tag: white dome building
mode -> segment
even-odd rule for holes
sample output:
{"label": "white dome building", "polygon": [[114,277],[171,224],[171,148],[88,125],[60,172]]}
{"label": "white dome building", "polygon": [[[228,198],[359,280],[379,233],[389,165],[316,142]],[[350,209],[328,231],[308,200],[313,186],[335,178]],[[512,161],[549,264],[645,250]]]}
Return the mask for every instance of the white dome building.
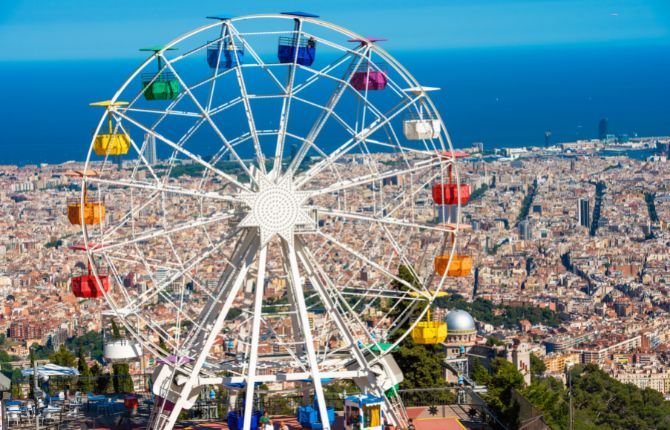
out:
{"label": "white dome building", "polygon": [[452,357],[460,355],[468,351],[471,347],[475,345],[477,332],[476,325],[473,318],[468,312],[461,310],[453,310],[446,315],[445,321],[447,324],[447,338],[445,342],[447,357]]}

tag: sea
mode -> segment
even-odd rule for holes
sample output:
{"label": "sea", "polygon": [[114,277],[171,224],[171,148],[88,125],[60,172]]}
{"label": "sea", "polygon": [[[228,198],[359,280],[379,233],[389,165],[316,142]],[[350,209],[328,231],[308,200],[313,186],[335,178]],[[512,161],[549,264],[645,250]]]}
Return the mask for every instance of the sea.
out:
{"label": "sea", "polygon": [[[392,53],[423,85],[442,88],[433,97],[456,147],[469,147],[475,142],[482,142],[487,149],[502,147],[543,146],[545,131],[551,131],[551,143],[564,142],[597,137],[599,120],[607,117],[610,133],[632,136],[670,135],[670,46],[573,45],[569,46],[460,49],[428,51],[401,51]],[[88,107],[89,102],[111,98],[116,90],[142,60],[138,59],[0,62],[0,77],[2,100],[0,120],[0,164],[54,163],[84,159],[91,135],[101,111]]]}

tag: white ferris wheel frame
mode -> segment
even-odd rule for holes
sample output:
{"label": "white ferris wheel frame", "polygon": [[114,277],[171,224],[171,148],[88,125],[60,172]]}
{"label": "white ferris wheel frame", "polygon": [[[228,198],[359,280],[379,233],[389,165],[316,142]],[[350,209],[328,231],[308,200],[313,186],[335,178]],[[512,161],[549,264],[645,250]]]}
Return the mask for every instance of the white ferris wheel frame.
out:
{"label": "white ferris wheel frame", "polygon": [[[451,152],[447,160],[439,155],[438,163],[456,166],[451,139],[436,107],[425,91],[421,91],[402,106],[394,109],[390,116],[374,111],[374,105],[368,101],[367,89],[360,94],[364,99],[364,117],[368,107],[377,118],[359,131],[357,123],[353,128],[334,111],[339,95],[332,93],[328,106],[319,105],[301,97],[300,92],[320,78],[337,79],[327,73],[338,65],[331,63],[319,70],[293,63],[286,87],[273,73],[271,68],[287,64],[265,63],[244,37],[251,33],[238,33],[234,23],[258,19],[279,19],[296,22],[299,37],[303,36],[302,23],[308,23],[337,32],[351,39],[364,41],[356,48],[347,48],[316,36],[316,42],[342,51],[344,56],[336,61],[344,62],[349,54],[358,56],[361,63],[369,51],[381,58],[414,88],[422,88],[415,78],[397,61],[378,45],[370,42],[365,37],[339,26],[316,18],[281,14],[259,14],[220,20],[193,30],[173,40],[144,61],[121,86],[110,100],[115,103],[126,89],[158,57],[165,65],[156,73],[171,72],[178,80],[182,89],[177,99],[171,101],[163,112],[157,108],[154,112],[162,115],[153,126],[147,127],[126,113],[146,110],[132,107],[142,95],[141,90],[127,108],[108,107],[115,118],[133,125],[173,149],[173,156],[178,153],[203,167],[207,174],[214,174],[241,190],[252,191],[250,187],[217,168],[215,163],[227,153],[248,173],[251,183],[257,182],[256,177],[235,150],[236,145],[252,140],[254,144],[256,160],[261,171],[265,174],[265,157],[258,141],[259,136],[269,131],[257,129],[250,103],[254,96],[247,93],[241,68],[254,66],[264,69],[284,92],[280,125],[272,170],[281,169],[283,149],[292,100],[298,100],[321,109],[327,119],[333,117],[353,136],[328,155],[313,143],[326,122],[315,124],[307,137],[293,136],[302,142],[296,157],[291,160],[287,170],[294,173],[310,149],[316,150],[323,158],[298,177],[296,186],[300,188],[355,147],[386,125],[416,103],[424,103],[442,128],[437,140],[439,149]],[[259,246],[256,235],[247,231],[239,241],[245,248],[229,262],[239,269],[217,286],[218,294],[228,291],[228,297],[208,333],[204,321],[192,321],[195,332],[207,335],[204,339],[191,339],[202,344],[202,351],[193,364],[176,362],[174,373],[183,372],[187,376],[173,412],[155,428],[171,428],[176,421],[178,412],[187,401],[191,388],[205,383],[242,382],[247,383],[246,405],[253,404],[254,383],[273,379],[256,375],[258,339],[267,253],[267,246]],[[251,348],[247,375],[220,379],[203,368],[209,349],[222,327],[227,314],[256,257],[258,262]],[[219,40],[170,59],[165,56],[165,52],[186,39],[219,26],[228,28],[232,35],[255,60],[256,64],[242,65],[238,58],[235,66],[220,72],[219,67],[213,68],[213,76],[189,87],[172,65]],[[286,245],[282,251],[289,263],[288,274],[295,291],[302,327],[309,327],[300,277],[300,265],[306,270],[309,279],[328,309],[336,307],[329,298],[340,293],[312,253],[298,240],[294,246]],[[208,123],[223,143],[221,149],[210,162],[184,148],[183,144],[195,131],[189,130],[177,143],[154,131],[156,125],[172,115],[198,117],[198,126]],[[138,181],[82,177],[81,204],[85,203],[83,191],[89,183],[152,190],[157,198],[165,193],[231,202],[237,201],[234,196],[175,187],[162,182],[144,157],[144,143],[141,148],[131,139],[131,146],[139,156],[137,167],[141,161],[156,181],[155,187]],[[92,261],[112,249],[137,244],[144,240],[232,218],[233,213],[222,213],[212,217],[200,219],[163,232],[145,232],[126,242],[98,248],[90,246],[92,235],[89,227],[82,223],[82,232],[88,258]],[[332,208],[319,208],[319,213],[385,225],[449,232],[458,240],[459,223],[447,228],[418,224],[390,217],[376,218]],[[243,104],[250,133],[228,140],[211,117],[238,104]],[[446,275],[440,280],[438,288],[429,292],[418,290],[333,236],[316,231],[326,240],[367,264],[374,266],[391,280],[401,283],[431,303],[443,288]],[[303,331],[310,371],[295,378],[309,376],[313,381],[321,416],[327,416],[321,383],[324,373],[320,372],[309,329]],[[217,78],[235,72],[242,96],[217,107],[212,107],[212,95]],[[126,317],[138,309],[118,307],[111,294],[104,293],[104,298],[128,331],[157,357],[163,353],[128,322]],[[396,170],[348,181],[338,176],[339,181],[311,195],[332,193],[377,181],[416,169],[412,167],[401,171]],[[376,355],[370,347],[358,348],[351,337],[351,349],[361,368],[359,372],[350,372],[346,377],[357,375],[378,363],[385,354],[381,348]],[[181,263],[182,269],[141,298],[146,301],[162,293],[162,289],[178,278],[186,276],[189,269],[219,249],[214,245],[196,259]],[[93,145],[105,122],[107,114],[103,114],[96,128],[88,152],[85,169],[93,168]],[[211,88],[208,102],[204,107],[192,93],[194,87],[210,84]],[[190,97],[201,112],[197,113],[173,110],[182,97]],[[294,88],[295,71],[299,68],[308,70],[314,74]],[[389,350],[397,346],[429,310],[427,305],[416,320],[412,321],[405,335],[398,338]],[[339,312],[333,311],[334,323],[347,335],[346,322],[337,318]],[[264,35],[295,35],[295,29],[278,32],[257,32]],[[453,168],[459,202],[461,189],[458,168]],[[243,428],[249,428],[252,408],[246,407]],[[336,89],[341,94],[350,87],[350,83],[342,81]],[[453,239],[448,264],[452,262],[458,241]],[[402,154],[411,148],[402,148],[396,136],[394,140]],[[92,272],[99,279],[98,266],[91,264]],[[396,92],[404,90],[389,81],[391,89]],[[125,131],[118,120],[115,130]],[[436,152],[428,150],[424,155],[433,157]],[[461,208],[459,203],[456,218],[460,220]],[[369,361],[364,354],[371,354],[376,357]],[[233,230],[232,237],[240,234],[240,230]],[[119,273],[112,273],[118,283]],[[404,417],[391,417],[398,422]]]}

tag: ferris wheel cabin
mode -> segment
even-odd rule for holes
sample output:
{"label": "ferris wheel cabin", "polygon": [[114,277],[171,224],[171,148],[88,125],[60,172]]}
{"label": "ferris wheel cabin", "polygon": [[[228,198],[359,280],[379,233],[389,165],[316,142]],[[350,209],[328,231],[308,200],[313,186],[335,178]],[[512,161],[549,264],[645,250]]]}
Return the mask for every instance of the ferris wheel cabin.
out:
{"label": "ferris wheel cabin", "polygon": [[289,36],[280,36],[278,42],[278,59],[280,63],[285,64],[293,63],[309,67],[314,63],[316,52],[316,39],[313,37],[300,36],[301,26],[301,18],[305,17],[310,18],[317,18],[320,16],[305,12],[296,11],[294,12],[282,12],[282,15],[294,16],[294,26],[293,35]]}
{"label": "ferris wheel cabin", "polygon": [[[105,293],[109,291],[109,280],[107,275],[101,275],[97,276],[92,273],[90,260],[87,260],[87,273],[71,278],[71,290],[74,296],[78,298],[82,298],[86,299],[91,298],[98,298],[103,297]],[[71,250],[80,251],[86,250],[86,245],[75,245],[70,247]],[[89,245],[89,247],[96,247],[96,245]]]}
{"label": "ferris wheel cabin", "polygon": [[345,425],[345,430],[383,430],[384,422],[384,398],[363,394],[359,395],[350,396],[345,399],[344,423]]}
{"label": "ferris wheel cabin", "polygon": [[121,102],[104,101],[100,102],[91,103],[90,106],[98,106],[107,108],[108,122],[108,133],[98,134],[95,138],[93,148],[96,155],[105,156],[110,155],[114,156],[125,155],[128,153],[130,145],[130,138],[128,134],[124,133],[119,133],[114,131],[112,115],[112,109],[117,106],[124,106],[129,104],[126,102]]}
{"label": "ferris wheel cabin", "polygon": [[[161,58],[158,54],[164,49],[161,47],[140,48],[140,51],[146,51],[153,52],[157,60],[157,72],[153,73],[142,73],[141,78],[144,98],[147,100],[173,100],[177,98],[180,92],[180,82],[172,72],[164,70]],[[167,50],[175,50],[178,48],[167,48]]]}
{"label": "ferris wheel cabin", "polygon": [[309,67],[312,65],[315,59],[316,49],[316,40],[313,38],[285,36],[279,38],[278,47],[278,56],[279,62],[283,64],[294,63]]}
{"label": "ferris wheel cabin", "polygon": [[[69,222],[73,225],[96,225],[101,223],[105,216],[105,207],[102,199],[93,198],[89,198],[87,190],[84,188],[83,203],[81,198],[77,197],[68,198],[67,205]],[[91,170],[89,171],[77,171],[67,172],[64,176],[77,177],[97,176],[97,172]]]}
{"label": "ferris wheel cabin", "polygon": [[[406,139],[411,140],[420,140],[435,139],[439,138],[441,131],[441,125],[439,120],[435,115],[424,109],[424,105],[420,105],[418,112],[411,112],[406,115],[403,122],[403,133]],[[425,95],[426,92],[439,90],[439,88],[431,87],[412,87],[403,90],[416,96]]]}
{"label": "ferris wheel cabin", "polygon": [[107,361],[115,363],[120,362],[129,362],[139,360],[142,354],[142,349],[139,343],[127,333],[121,331],[114,319],[116,315],[113,311],[101,312],[103,331],[103,356]]}
{"label": "ferris wheel cabin", "polygon": [[[298,421],[303,429],[322,429],[324,428],[316,398],[313,405],[299,406],[297,415]],[[327,406],[327,411],[329,426],[331,429],[335,419],[335,412],[333,406]]]}
{"label": "ferris wheel cabin", "polygon": [[[234,43],[232,36],[231,36],[227,27],[225,27],[225,33],[222,39],[211,43],[207,48],[206,55],[207,62],[210,68],[215,69],[230,69],[244,63],[244,51],[243,46],[239,46]],[[223,21],[227,21],[231,17],[219,16],[209,16],[206,18]]]}
{"label": "ferris wheel cabin", "polygon": [[207,62],[210,68],[226,69],[230,69],[244,63],[244,49],[241,47],[236,45],[231,41],[225,42],[224,40],[211,45],[207,49]]}
{"label": "ferris wheel cabin", "polygon": [[[359,91],[374,90],[382,90],[386,88],[388,81],[388,76],[385,64],[380,62],[376,63],[371,61],[369,51],[367,57],[355,70],[350,79],[350,83],[352,87]],[[370,38],[366,39],[352,39],[348,42],[354,42],[362,45],[374,43],[387,40],[382,38]]]}
{"label": "ferris wheel cabin", "polygon": [[434,262],[434,266],[435,272],[442,276],[446,275],[452,277],[462,277],[467,276],[471,273],[473,262],[472,257],[464,255],[455,254],[450,265],[449,263],[449,255],[435,257]]}
{"label": "ferris wheel cabin", "polygon": [[431,313],[429,309],[426,314],[426,321],[419,321],[411,333],[412,339],[414,343],[423,345],[432,344],[432,345],[439,344],[445,341],[447,336],[447,324],[444,322],[431,320]]}

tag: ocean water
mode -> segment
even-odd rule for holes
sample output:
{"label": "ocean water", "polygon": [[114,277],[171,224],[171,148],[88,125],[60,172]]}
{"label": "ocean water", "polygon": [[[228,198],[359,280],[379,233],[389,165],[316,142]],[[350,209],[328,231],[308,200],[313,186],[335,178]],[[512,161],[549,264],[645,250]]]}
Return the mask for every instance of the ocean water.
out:
{"label": "ocean water", "polygon": [[[646,136],[670,134],[670,46],[574,46],[545,48],[540,47],[406,52],[393,53],[423,85],[443,88],[433,98],[444,119],[455,146],[463,148],[481,140],[488,147],[543,145],[545,130],[551,130],[553,143],[597,136],[598,120],[608,117],[610,133]],[[3,87],[0,121],[0,164],[51,163],[83,159],[91,135],[101,111],[88,107],[88,102],[109,98],[138,64],[140,60],[92,60],[88,61],[0,62],[0,81]]]}

